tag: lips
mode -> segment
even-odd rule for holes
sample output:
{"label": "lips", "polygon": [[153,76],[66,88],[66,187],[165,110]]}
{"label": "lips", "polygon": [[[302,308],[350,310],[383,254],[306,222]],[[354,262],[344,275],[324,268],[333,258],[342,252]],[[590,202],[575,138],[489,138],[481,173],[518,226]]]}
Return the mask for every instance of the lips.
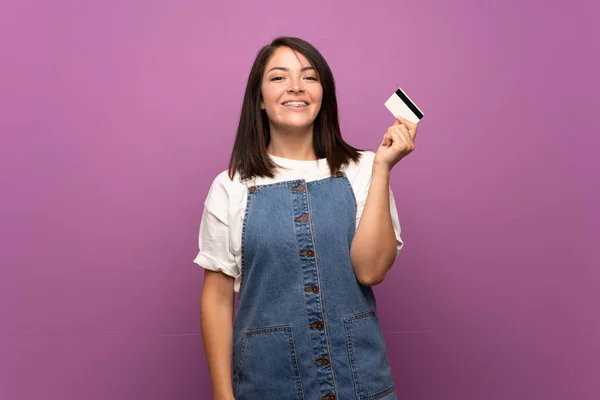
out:
{"label": "lips", "polygon": [[295,107],[297,108],[306,107],[310,104],[309,103],[305,101],[300,101],[297,100],[293,101],[287,101],[281,104],[286,107]]}

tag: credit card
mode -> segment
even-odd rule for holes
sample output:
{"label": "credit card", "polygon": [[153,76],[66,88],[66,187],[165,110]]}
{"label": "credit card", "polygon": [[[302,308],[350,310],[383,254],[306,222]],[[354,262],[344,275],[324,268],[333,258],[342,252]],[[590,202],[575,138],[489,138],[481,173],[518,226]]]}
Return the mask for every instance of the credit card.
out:
{"label": "credit card", "polygon": [[412,122],[416,124],[423,118],[423,113],[401,88],[400,88],[386,101],[385,105],[388,109],[395,117],[399,116]]}

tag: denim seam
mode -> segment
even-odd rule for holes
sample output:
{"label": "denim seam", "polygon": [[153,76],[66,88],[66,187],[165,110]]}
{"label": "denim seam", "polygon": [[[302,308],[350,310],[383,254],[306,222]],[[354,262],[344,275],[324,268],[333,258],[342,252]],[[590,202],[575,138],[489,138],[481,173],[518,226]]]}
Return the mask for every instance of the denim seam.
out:
{"label": "denim seam", "polygon": [[354,378],[356,394],[359,400],[377,400],[393,392],[394,390],[394,383],[389,387],[384,389],[378,393],[366,395],[362,395],[355,366],[354,351],[350,334],[350,325],[356,321],[362,319],[372,316],[376,324],[378,325],[378,320],[376,310],[371,309],[360,313],[347,316],[344,319],[344,323],[346,332],[350,365]]}
{"label": "denim seam", "polygon": [[361,398],[361,400],[377,400],[382,398],[394,392],[395,387],[393,385],[388,388],[376,394]]}
{"label": "denim seam", "polygon": [[268,327],[249,329],[245,332],[239,361],[236,369],[237,373],[237,384],[234,389],[235,397],[239,397],[239,393],[242,381],[241,376],[241,370],[245,359],[245,355],[249,338],[256,335],[266,335],[279,332],[283,332],[287,334],[289,340],[291,360],[297,389],[301,400],[304,400],[303,388],[301,383],[297,357],[296,353],[292,327],[289,325],[278,326]]}
{"label": "denim seam", "polygon": [[[330,359],[332,354],[331,351],[331,347],[329,341],[329,333],[328,335],[329,327],[328,323],[326,320],[326,315],[324,307],[323,296],[322,290],[319,296],[320,311],[323,317],[325,339],[328,353]],[[319,253],[315,251],[314,261],[315,265],[315,269],[320,288],[322,289],[321,285],[321,281],[319,271],[319,266],[318,259]],[[313,224],[312,221],[313,219],[311,214],[310,216],[310,222],[309,227],[311,236],[311,240],[315,249],[316,250],[316,243]],[[337,387],[334,368],[332,362],[330,362],[330,367],[334,392],[337,392]],[[310,204],[310,191],[306,190],[306,195],[309,214],[311,209]]]}
{"label": "denim seam", "polygon": [[279,186],[283,186],[287,185],[300,183],[303,179],[293,179],[295,180],[290,180],[265,184],[261,184],[255,185],[255,187],[260,188],[270,188]]}
{"label": "denim seam", "polygon": [[354,382],[355,392],[358,399],[361,399],[361,395],[360,390],[358,384],[358,379],[355,366],[354,355],[353,344],[351,339],[348,325],[349,321],[347,318],[344,318],[344,324],[346,332],[346,338],[348,349],[349,365],[352,372]]}
{"label": "denim seam", "polygon": [[[260,188],[267,188],[279,186],[296,184],[306,180],[301,178],[299,179],[295,179],[278,182],[263,184],[254,185],[255,187]],[[331,179],[340,179],[337,177],[333,176],[329,176],[324,178],[305,182],[308,184],[315,185],[319,184],[324,183]]]}
{"label": "denim seam", "polygon": [[248,338],[246,334],[244,335],[244,339],[243,341],[240,355],[240,359],[237,366],[236,371],[237,378],[236,383],[234,390],[236,399],[238,396],[239,398],[239,392],[241,384],[241,370],[245,357],[245,353],[247,345],[247,342]]}
{"label": "denim seam", "polygon": [[313,186],[316,186],[321,184],[326,183],[330,180],[335,179],[339,179],[339,177],[333,176],[328,176],[328,177],[315,180],[307,182],[309,184]]}
{"label": "denim seam", "polygon": [[[294,213],[295,208],[294,201],[294,196],[292,190],[292,182],[288,186],[292,211],[292,224],[294,232],[294,237],[296,238],[295,243],[298,257],[298,261],[299,269],[301,272],[301,278],[302,290],[304,290],[303,276],[302,267],[302,262],[300,254],[300,249],[298,243],[298,234],[296,229],[296,225]],[[304,306],[304,310],[305,320],[308,324],[309,320],[308,311],[308,306],[304,292],[302,296]],[[309,333],[309,340],[312,344],[312,340],[310,337],[310,331]],[[313,362],[313,364],[316,369],[316,366]],[[304,399],[304,393],[302,393],[303,397]],[[314,360],[314,354],[313,357]],[[303,391],[303,385],[302,388]]]}
{"label": "denim seam", "polygon": [[251,204],[252,193],[247,189],[247,200],[246,209],[244,215],[244,219],[242,227],[241,253],[240,272],[240,285],[239,294],[242,295],[242,287],[244,280],[244,275],[246,254],[246,247],[245,243],[246,241],[246,234],[249,212]]}
{"label": "denim seam", "polygon": [[344,172],[342,179],[346,185],[347,189],[348,188],[353,200],[354,204],[355,210],[357,210],[357,202],[353,187],[351,183],[347,177],[347,176]]}
{"label": "denim seam", "polygon": [[304,396],[303,387],[301,380],[298,363],[296,352],[295,344],[295,340],[293,334],[293,329],[294,328],[290,327],[289,332],[290,344],[292,352],[292,361],[295,375],[296,379],[297,389],[301,400],[304,400]]}

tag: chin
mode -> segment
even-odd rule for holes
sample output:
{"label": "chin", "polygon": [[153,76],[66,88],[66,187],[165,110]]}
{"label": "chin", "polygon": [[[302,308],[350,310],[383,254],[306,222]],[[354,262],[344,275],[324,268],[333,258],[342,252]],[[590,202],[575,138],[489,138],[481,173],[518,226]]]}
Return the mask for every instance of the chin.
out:
{"label": "chin", "polygon": [[306,129],[311,127],[314,123],[314,121],[309,121],[311,122],[291,123],[285,123],[278,125],[283,128],[288,129]]}

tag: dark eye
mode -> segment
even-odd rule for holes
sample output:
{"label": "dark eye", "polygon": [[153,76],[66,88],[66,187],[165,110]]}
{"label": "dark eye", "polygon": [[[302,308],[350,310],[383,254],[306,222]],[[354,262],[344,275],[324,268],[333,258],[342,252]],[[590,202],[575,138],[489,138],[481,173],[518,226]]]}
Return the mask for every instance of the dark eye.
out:
{"label": "dark eye", "polygon": [[307,78],[307,79],[311,79],[317,81],[317,78],[315,77],[310,76],[308,77]]}
{"label": "dark eye", "polygon": [[284,78],[281,77],[274,77],[276,78],[272,78],[271,81],[280,80]]}

